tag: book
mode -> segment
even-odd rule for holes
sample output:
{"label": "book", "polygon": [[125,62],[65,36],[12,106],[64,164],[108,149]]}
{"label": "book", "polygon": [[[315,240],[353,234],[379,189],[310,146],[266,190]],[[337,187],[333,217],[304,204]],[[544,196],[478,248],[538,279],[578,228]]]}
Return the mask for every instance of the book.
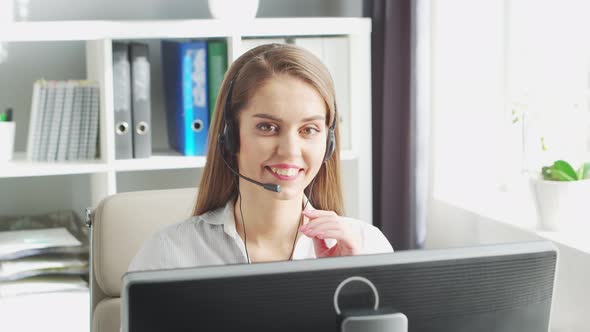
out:
{"label": "book", "polygon": [[53,161],[57,160],[57,152],[59,139],[59,135],[62,129],[62,119],[63,109],[65,98],[66,82],[62,81],[56,81],[55,88],[55,98],[53,114],[51,119],[46,122],[49,126],[49,134],[47,146],[47,154],[46,161]]}
{"label": "book", "polygon": [[218,94],[228,66],[227,49],[227,44],[225,40],[208,40],[208,57],[207,55],[208,62],[208,81],[209,103],[209,118],[212,119],[216,104]]}
{"label": "book", "polygon": [[209,124],[207,61],[207,50],[206,41],[182,41],[162,40],[162,63],[165,91],[167,129],[170,146],[184,155],[191,156],[206,156],[208,138]]}
{"label": "book", "polygon": [[33,89],[31,107],[31,112],[29,124],[29,129],[27,143],[27,160],[38,160],[41,133],[40,133],[43,121],[43,116],[42,112],[46,97],[46,89],[44,80],[38,80],[33,84]]}
{"label": "book", "polygon": [[114,134],[115,132],[115,159],[129,159],[133,158],[132,126],[131,95],[131,72],[128,49],[128,44],[121,42],[112,42],[113,70],[113,91],[114,101],[115,123]]}
{"label": "book", "polygon": [[88,141],[90,123],[91,111],[91,101],[92,93],[90,83],[87,81],[81,81],[82,101],[81,111],[80,130],[80,140],[78,148],[78,160],[84,160],[88,159],[88,151],[89,139]]}
{"label": "book", "polygon": [[39,80],[34,83],[31,110],[31,116],[27,141],[27,159],[37,161],[55,161],[76,160],[93,158],[96,153],[96,143],[98,139],[98,132],[100,109],[99,100],[101,92],[97,81],[78,81],[74,80],[62,81],[51,81]]}
{"label": "book", "polygon": [[78,83],[73,87],[74,91],[73,102],[70,129],[70,135],[68,143],[67,160],[73,161],[74,160],[78,160],[78,153],[80,142],[80,130],[82,113],[83,95],[83,88]]}
{"label": "book", "polygon": [[88,153],[85,159],[93,159],[97,158],[98,136],[99,127],[100,105],[100,89],[97,82],[93,82],[90,85],[90,116],[88,138]]}
{"label": "book", "polygon": [[65,161],[67,158],[68,147],[70,139],[72,116],[74,104],[74,88],[77,83],[74,81],[67,81],[65,88],[64,105],[63,109],[61,127],[58,144],[57,154],[56,161]]}
{"label": "book", "polygon": [[49,159],[47,157],[49,137],[53,120],[53,116],[55,108],[55,103],[57,88],[56,90],[57,81],[52,80],[47,82],[47,98],[42,111],[43,115],[43,118],[40,129],[41,136],[40,138],[39,151],[38,158],[35,160],[42,161],[46,161]]}
{"label": "book", "polygon": [[133,141],[133,158],[150,158],[152,151],[151,109],[150,72],[150,64],[148,56],[148,45],[141,43],[131,43],[129,46],[129,54],[131,66],[131,88]]}

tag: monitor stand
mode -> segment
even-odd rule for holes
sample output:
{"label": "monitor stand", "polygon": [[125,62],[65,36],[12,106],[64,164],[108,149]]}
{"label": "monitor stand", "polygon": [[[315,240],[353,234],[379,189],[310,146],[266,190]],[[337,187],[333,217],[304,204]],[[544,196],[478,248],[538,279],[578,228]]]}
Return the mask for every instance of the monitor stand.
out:
{"label": "monitor stand", "polygon": [[408,321],[405,315],[392,309],[382,308],[375,310],[356,310],[344,311],[339,315],[338,322],[341,332],[408,332]]}

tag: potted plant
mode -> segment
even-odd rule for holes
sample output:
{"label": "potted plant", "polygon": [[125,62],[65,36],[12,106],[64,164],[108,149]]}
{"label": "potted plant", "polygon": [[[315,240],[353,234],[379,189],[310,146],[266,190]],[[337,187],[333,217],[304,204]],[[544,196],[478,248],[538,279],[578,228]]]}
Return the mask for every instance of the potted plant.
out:
{"label": "potted plant", "polygon": [[563,160],[557,160],[551,165],[543,167],[538,177],[534,178],[532,182],[532,187],[536,203],[538,218],[538,224],[539,228],[550,231],[575,229],[578,230],[582,227],[590,226],[590,214],[588,208],[590,205],[590,162],[583,163],[576,171],[569,163]]}

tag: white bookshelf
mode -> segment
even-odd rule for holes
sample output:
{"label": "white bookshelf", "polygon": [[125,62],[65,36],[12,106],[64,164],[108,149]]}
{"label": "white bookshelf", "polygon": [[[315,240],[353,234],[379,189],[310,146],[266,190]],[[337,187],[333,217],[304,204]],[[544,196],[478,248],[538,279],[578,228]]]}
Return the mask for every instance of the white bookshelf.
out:
{"label": "white bookshelf", "polygon": [[[14,160],[6,164],[0,164],[0,197],[15,189],[3,184],[10,178],[9,186],[19,186],[19,179],[26,179],[28,184],[23,190],[35,191],[30,178],[49,176],[66,176],[81,175],[89,177],[74,187],[87,189],[88,202],[78,203],[90,207],[95,206],[103,197],[122,191],[118,186],[118,174],[123,172],[166,171],[166,177],[176,170],[197,169],[195,176],[200,176],[200,170],[205,164],[205,157],[186,157],[171,151],[153,151],[152,158],[129,160],[115,160],[113,89],[111,48],[113,40],[158,40],[172,38],[226,38],[228,45],[228,61],[232,61],[239,57],[242,38],[325,36],[344,36],[348,39],[349,79],[348,85],[350,93],[347,99],[349,106],[349,149],[341,150],[342,168],[342,179],[347,215],[372,223],[371,111],[370,68],[370,43],[371,25],[369,19],[359,18],[266,18],[238,23],[207,19],[197,20],[141,21],[82,21],[22,22],[0,25],[0,41],[15,42],[46,42],[75,41],[84,43],[86,51],[86,78],[98,81],[101,88],[99,141],[100,139],[100,160],[81,162],[27,162],[25,152],[16,153]],[[198,178],[187,181],[187,187],[198,183]],[[151,127],[158,126],[165,127],[165,123],[153,123]],[[32,199],[42,199],[32,192]],[[152,113],[164,111],[152,108]],[[11,214],[4,208],[2,214]],[[66,207],[56,205],[56,209]]]}
{"label": "white bookshelf", "polygon": [[112,39],[147,39],[180,38],[238,37],[242,36],[253,37],[278,36],[335,35],[370,34],[370,20],[361,18],[261,18],[243,22],[229,22],[213,19],[183,20],[151,21],[103,21],[99,20],[87,21],[18,22],[12,23],[0,23],[0,41],[77,41]]}

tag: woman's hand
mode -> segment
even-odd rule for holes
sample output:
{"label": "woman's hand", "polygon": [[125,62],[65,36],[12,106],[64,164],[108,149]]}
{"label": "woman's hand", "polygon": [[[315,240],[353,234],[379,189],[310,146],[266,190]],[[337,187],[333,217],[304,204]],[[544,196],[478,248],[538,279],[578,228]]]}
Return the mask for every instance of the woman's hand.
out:
{"label": "woman's hand", "polygon": [[[313,239],[316,256],[319,258],[323,257],[348,256],[360,254],[360,239],[345,222],[343,222],[342,218],[332,211],[318,210],[303,210],[303,215],[309,219],[309,222],[301,226],[299,229],[303,234]],[[338,242],[333,246],[329,248],[326,244],[325,239],[334,239]]]}

